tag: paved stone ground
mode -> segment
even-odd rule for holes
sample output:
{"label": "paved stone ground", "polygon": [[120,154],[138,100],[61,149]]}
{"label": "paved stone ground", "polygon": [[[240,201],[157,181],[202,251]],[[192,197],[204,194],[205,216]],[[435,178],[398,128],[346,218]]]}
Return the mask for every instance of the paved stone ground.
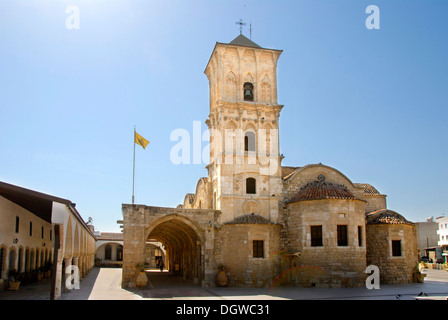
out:
{"label": "paved stone ground", "polygon": [[[203,288],[191,281],[184,280],[167,272],[161,273],[157,271],[148,272],[149,282],[148,287],[142,290],[138,289],[121,289],[121,269],[109,268],[94,268],[86,277],[81,280],[80,289],[75,289],[68,293],[63,293],[60,300],[295,300],[310,299],[317,300],[321,299],[330,300],[398,300],[408,300],[425,299],[448,300],[448,272],[440,270],[423,270],[427,275],[423,284],[387,285],[381,285],[379,290],[362,288],[347,288],[337,289],[286,287],[262,288],[245,289],[241,288]],[[49,280],[44,280],[43,283],[23,286],[17,292],[11,291],[0,291],[0,300],[49,300],[50,284]]]}

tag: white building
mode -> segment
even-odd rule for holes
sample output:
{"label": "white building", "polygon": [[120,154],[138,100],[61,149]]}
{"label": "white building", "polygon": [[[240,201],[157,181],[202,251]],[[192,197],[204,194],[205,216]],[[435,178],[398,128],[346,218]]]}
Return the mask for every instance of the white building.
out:
{"label": "white building", "polygon": [[[97,239],[95,246],[95,259],[99,267],[100,266],[106,266],[121,267],[123,259],[123,233],[116,233],[93,231]],[[148,268],[158,268],[161,260],[165,263],[165,258],[166,250],[160,242],[153,240],[148,242],[147,240],[145,252],[145,262]]]}
{"label": "white building", "polygon": [[9,284],[13,274],[15,280],[20,280],[24,283],[39,280],[39,274],[51,272],[52,282],[51,291],[48,296],[54,299],[59,299],[64,288],[65,267],[73,265],[78,266],[80,279],[86,275],[94,265],[95,244],[96,238],[71,201],[6,183],[0,181],[0,289],[5,289]]}
{"label": "white building", "polygon": [[95,259],[102,265],[112,265],[121,266],[123,258],[123,237],[122,233],[112,233],[95,231],[97,236],[97,240],[95,246]]}
{"label": "white building", "polygon": [[428,257],[430,256],[429,252],[433,251],[434,257],[439,246],[438,245],[439,237],[437,233],[438,228],[438,224],[434,218],[435,217],[430,217],[424,222],[416,222],[415,224],[417,228],[418,244],[420,255],[420,257]]}
{"label": "white building", "polygon": [[436,220],[438,224],[438,229],[437,233],[439,237],[438,246],[441,247],[442,252],[442,256],[444,260],[444,262],[448,262],[447,255],[448,257],[448,217],[442,216],[437,218],[436,219]]}

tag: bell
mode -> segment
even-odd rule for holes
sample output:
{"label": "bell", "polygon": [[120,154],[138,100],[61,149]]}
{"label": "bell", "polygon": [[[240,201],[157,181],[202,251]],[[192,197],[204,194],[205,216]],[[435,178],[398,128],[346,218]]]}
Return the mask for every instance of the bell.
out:
{"label": "bell", "polygon": [[245,97],[252,97],[252,93],[251,90],[247,89],[245,91]]}

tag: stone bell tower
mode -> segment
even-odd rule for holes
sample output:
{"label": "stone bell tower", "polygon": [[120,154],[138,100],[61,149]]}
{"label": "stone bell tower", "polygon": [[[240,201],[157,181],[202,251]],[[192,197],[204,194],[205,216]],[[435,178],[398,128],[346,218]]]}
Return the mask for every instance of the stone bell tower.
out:
{"label": "stone bell tower", "polygon": [[241,34],[229,43],[216,43],[205,72],[209,81],[210,95],[210,114],[206,122],[210,132],[210,163],[208,167],[209,179],[212,185],[213,208],[221,211],[221,223],[229,222],[238,217],[249,214],[258,215],[272,222],[278,222],[278,202],[282,197],[281,158],[279,151],[279,116],[283,106],[277,103],[277,61],[283,50],[266,49],[261,47]]}

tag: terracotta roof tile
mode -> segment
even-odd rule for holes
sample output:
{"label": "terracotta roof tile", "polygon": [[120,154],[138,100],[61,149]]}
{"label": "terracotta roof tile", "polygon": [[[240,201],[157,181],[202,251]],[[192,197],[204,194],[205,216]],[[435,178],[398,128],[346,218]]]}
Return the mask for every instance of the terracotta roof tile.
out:
{"label": "terracotta roof tile", "polygon": [[364,183],[354,183],[355,186],[359,187],[364,189],[364,194],[368,196],[373,195],[381,195],[376,188],[375,189],[372,185]]}
{"label": "terracotta roof tile", "polygon": [[366,219],[367,225],[388,224],[413,224],[413,223],[407,220],[401,215],[394,211],[387,209],[381,209],[383,210],[379,210],[366,214]]}
{"label": "terracotta roof tile", "polygon": [[315,181],[307,184],[300,189],[291,199],[288,203],[310,200],[333,199],[355,199],[355,197],[345,186],[325,181]]}
{"label": "terracotta roof tile", "polygon": [[245,214],[247,215],[243,215],[236,218],[232,221],[225,223],[226,224],[272,224],[270,221],[257,214]]}

